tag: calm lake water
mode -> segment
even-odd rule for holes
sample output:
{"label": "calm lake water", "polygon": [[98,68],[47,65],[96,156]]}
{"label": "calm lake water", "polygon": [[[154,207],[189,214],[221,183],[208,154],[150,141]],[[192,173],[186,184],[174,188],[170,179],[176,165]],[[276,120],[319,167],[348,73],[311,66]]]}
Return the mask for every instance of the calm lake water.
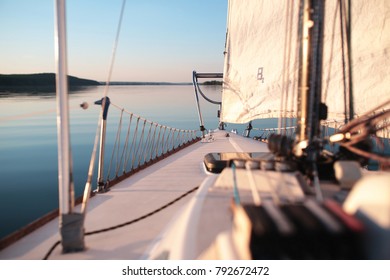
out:
{"label": "calm lake water", "polygon": [[[21,94],[0,97],[0,226],[0,239],[45,214],[58,207],[57,139],[56,122],[56,99],[54,93],[29,95]],[[193,87],[189,85],[181,86],[116,86],[110,87],[108,95],[113,103],[129,111],[160,124],[183,129],[199,129],[199,124],[194,95]],[[97,126],[100,106],[94,105],[95,101],[103,98],[104,86],[89,88],[71,93],[69,102],[74,181],[76,197],[82,194],[87,177],[87,172]],[[214,129],[218,126],[217,111],[217,106],[202,101],[201,107],[206,129]],[[111,105],[109,110],[107,132],[107,144],[113,146],[120,110]],[[221,100],[221,86],[208,86],[203,89],[213,100]],[[277,123],[273,120],[261,120],[255,122],[254,127],[274,127]],[[237,129],[241,134],[247,125],[228,125],[227,130]],[[83,102],[87,102],[90,107],[86,110],[82,110],[79,105]],[[96,185],[96,179],[92,182]]]}

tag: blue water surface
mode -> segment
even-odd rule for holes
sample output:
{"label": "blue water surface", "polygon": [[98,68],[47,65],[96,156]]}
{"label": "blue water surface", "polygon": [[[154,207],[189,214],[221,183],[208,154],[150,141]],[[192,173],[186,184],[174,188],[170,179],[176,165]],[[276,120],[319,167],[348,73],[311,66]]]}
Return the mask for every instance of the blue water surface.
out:
{"label": "blue water surface", "polygon": [[[22,94],[18,93],[0,97],[0,234],[1,238],[15,231],[51,211],[58,208],[58,193],[56,103],[55,94]],[[110,88],[108,94],[112,103],[109,109],[107,124],[107,150],[114,145],[115,137],[121,112],[119,107],[160,124],[182,129],[199,129],[199,122],[195,102],[193,87],[189,85],[176,85],[174,86],[114,86]],[[73,92],[69,96],[71,143],[75,195],[80,196],[83,192],[87,177],[88,168],[94,141],[101,107],[93,103],[103,97],[104,86],[88,88]],[[217,106],[201,101],[202,115],[207,129],[214,129],[218,126]],[[208,86],[204,90],[213,100],[221,100],[221,86]],[[227,130],[237,129],[240,134],[247,125],[228,125]],[[87,102],[89,106],[87,110],[82,110],[79,105],[83,102]],[[269,121],[262,120],[257,126],[270,126]],[[93,187],[96,188],[96,167],[94,173]]]}

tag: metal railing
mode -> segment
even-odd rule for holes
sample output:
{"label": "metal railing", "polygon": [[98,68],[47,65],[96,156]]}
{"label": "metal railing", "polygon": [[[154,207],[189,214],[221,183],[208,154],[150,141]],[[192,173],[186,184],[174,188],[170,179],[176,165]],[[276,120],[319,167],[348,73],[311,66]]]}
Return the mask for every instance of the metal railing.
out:
{"label": "metal railing", "polygon": [[[215,78],[219,79],[224,77],[222,73],[198,73],[195,71],[193,71],[193,83],[198,114],[200,126],[200,130],[202,133],[202,138],[204,138],[206,129],[204,126],[204,123],[200,107],[199,96],[199,94],[207,101],[213,104],[215,104],[219,106],[218,113],[218,118],[220,117],[220,113],[222,104],[222,102],[213,100],[207,97],[203,92],[200,87],[198,79],[200,78],[207,79],[211,79]],[[219,121],[219,126],[218,124],[219,129],[223,130],[225,126],[223,122]]]}
{"label": "metal railing", "polygon": [[[109,101],[105,103],[103,118],[100,137],[100,151],[98,167],[98,183],[97,192],[104,192],[111,186],[154,163],[183,148],[199,140],[200,139],[196,136],[197,130],[189,130],[174,128],[154,122],[128,111]],[[110,105],[119,111],[119,117],[115,134],[115,138],[110,141],[106,141],[106,131],[108,107]],[[105,155],[110,156],[108,161],[105,160]],[[102,104],[103,102],[99,101],[95,104]],[[111,152],[106,152],[110,148]]]}

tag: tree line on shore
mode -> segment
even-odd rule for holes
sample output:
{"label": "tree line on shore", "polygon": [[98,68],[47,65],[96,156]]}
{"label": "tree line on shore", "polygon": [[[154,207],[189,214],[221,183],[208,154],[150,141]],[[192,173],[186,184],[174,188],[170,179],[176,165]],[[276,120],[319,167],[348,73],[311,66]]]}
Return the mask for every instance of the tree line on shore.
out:
{"label": "tree line on shore", "polygon": [[[40,73],[36,74],[0,74],[0,92],[4,93],[11,92],[28,92],[32,93],[37,92],[55,92],[56,86],[56,75],[53,73]],[[69,90],[76,90],[84,87],[105,85],[105,82],[100,82],[93,80],[80,78],[73,76],[68,76],[68,84]],[[110,82],[110,85],[155,85],[159,86],[164,85],[190,85],[193,83],[180,83],[158,82]],[[204,85],[221,85],[222,81],[207,81],[202,84]]]}

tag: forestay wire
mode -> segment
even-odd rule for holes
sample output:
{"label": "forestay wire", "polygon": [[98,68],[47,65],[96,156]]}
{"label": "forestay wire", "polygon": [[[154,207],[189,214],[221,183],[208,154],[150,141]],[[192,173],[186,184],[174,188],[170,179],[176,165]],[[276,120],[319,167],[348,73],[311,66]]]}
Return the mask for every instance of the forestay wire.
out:
{"label": "forestay wire", "polygon": [[[116,182],[112,181],[119,181],[126,177],[173,152],[192,143],[197,141],[196,130],[186,130],[178,129],[156,123],[148,120],[117,106],[111,102],[110,104],[120,110],[120,118],[109,164],[104,189]],[[103,118],[103,114],[107,99],[108,91],[111,79],[120,32],[126,1],[127,0],[123,0],[117,31],[112,53],[110,66],[102,100],[102,109],[99,117],[93,149],[88,172],[88,178],[85,186],[81,213],[85,214],[92,188],[92,182],[93,170],[96,158]],[[122,143],[124,137],[122,131],[127,130],[124,143]]]}
{"label": "forestay wire", "polygon": [[120,16],[117,28],[116,36],[113,47],[112,52],[110,65],[105,87],[103,99],[102,109],[99,116],[98,122],[93,149],[89,166],[87,180],[84,191],[83,200],[81,208],[81,212],[85,215],[88,202],[92,188],[92,180],[94,165],[96,159],[98,143],[99,143],[99,135],[102,123],[104,109],[108,93],[109,86],[111,79],[117,49],[122,22],[123,17],[126,3],[126,0],[123,0],[121,9]]}

